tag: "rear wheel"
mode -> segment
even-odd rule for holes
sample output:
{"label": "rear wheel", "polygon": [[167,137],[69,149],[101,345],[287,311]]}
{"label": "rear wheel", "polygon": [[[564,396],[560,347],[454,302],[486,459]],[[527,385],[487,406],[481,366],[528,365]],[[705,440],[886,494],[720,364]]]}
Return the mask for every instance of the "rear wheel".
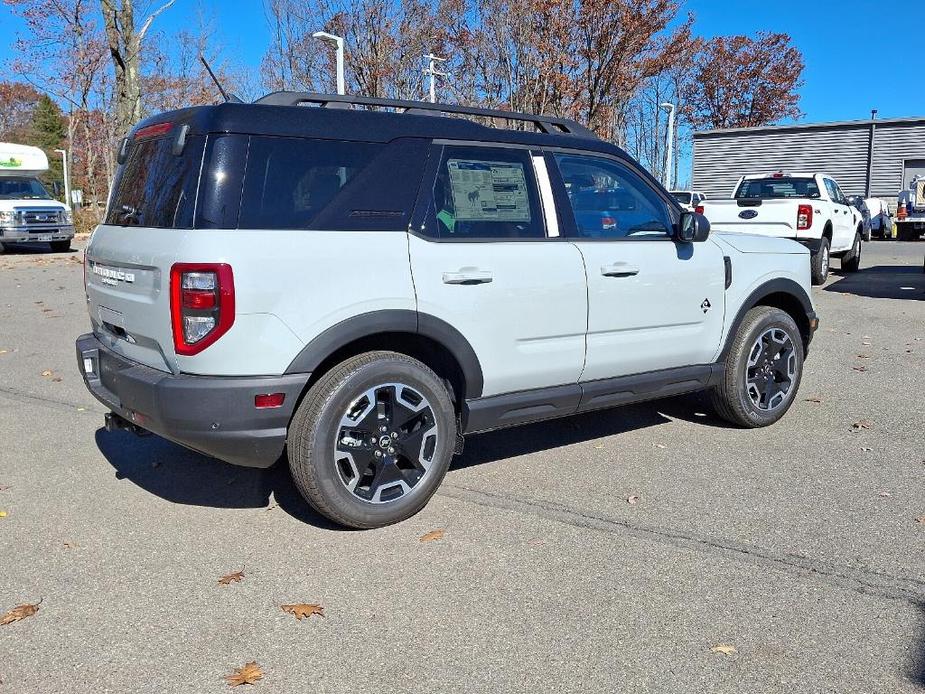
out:
{"label": "rear wheel", "polygon": [[856,272],[860,269],[861,251],[861,238],[860,234],[856,233],[851,249],[847,254],[842,257],[841,262],[841,269],[845,272],[851,273]]}
{"label": "rear wheel", "polygon": [[830,242],[827,237],[823,237],[820,242],[820,245],[816,252],[811,255],[811,277],[813,285],[820,285],[824,283],[828,276],[830,261]]}
{"label": "rear wheel", "polygon": [[358,528],[377,528],[409,518],[423,508],[442,481],[452,459],[456,437],[456,415],[447,388],[425,364],[399,353],[379,351],[362,354],[335,367],[312,387],[299,406],[291,424],[287,442],[290,468],[295,484],[307,501],[323,515],[342,525]]}
{"label": "rear wheel", "polygon": [[711,390],[711,398],[718,414],[729,422],[748,428],[767,426],[779,420],[792,404],[801,380],[804,356],[803,343],[798,327],[790,315],[774,307],[760,306],[752,309],[747,313],[739,327],[726,361],[726,369],[722,383]]}
{"label": "rear wheel", "polygon": [[65,240],[63,241],[54,241],[50,242],[50,247],[53,252],[66,252],[71,250],[71,240]]}

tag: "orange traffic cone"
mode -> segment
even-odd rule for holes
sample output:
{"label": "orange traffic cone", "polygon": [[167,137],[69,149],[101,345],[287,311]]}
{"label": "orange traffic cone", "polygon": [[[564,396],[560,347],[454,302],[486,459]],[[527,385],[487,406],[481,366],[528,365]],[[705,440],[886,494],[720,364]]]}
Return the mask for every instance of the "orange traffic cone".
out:
{"label": "orange traffic cone", "polygon": [[897,219],[902,220],[906,219],[908,215],[905,202],[900,202],[897,212]]}

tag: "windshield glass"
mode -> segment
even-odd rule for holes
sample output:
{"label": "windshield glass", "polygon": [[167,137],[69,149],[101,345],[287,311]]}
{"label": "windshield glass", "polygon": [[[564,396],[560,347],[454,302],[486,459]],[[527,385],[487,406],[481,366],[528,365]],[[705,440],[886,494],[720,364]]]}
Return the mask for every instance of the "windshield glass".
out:
{"label": "windshield glass", "polygon": [[0,180],[0,199],[8,200],[23,199],[40,199],[48,200],[53,199],[37,179],[25,177],[2,177]]}
{"label": "windshield glass", "polygon": [[672,192],[671,194],[679,203],[684,204],[691,204],[692,194],[689,192]]}
{"label": "windshield glass", "polygon": [[819,190],[814,178],[774,177],[757,179],[745,179],[740,185],[735,194],[734,198],[755,198],[764,199],[787,198],[819,198]]}

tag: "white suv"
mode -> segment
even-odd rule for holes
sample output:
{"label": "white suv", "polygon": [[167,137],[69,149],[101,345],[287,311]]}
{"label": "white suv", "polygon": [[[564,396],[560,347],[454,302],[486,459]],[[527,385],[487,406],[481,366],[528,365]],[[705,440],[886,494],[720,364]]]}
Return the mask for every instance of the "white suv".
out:
{"label": "white suv", "polygon": [[[251,104],[225,104],[166,113],[143,122],[124,140],[107,219],[94,233],[86,253],[86,287],[92,332],[77,339],[78,362],[89,390],[111,410],[107,427],[146,430],[234,464],[268,468],[286,454],[297,487],[320,513],[346,526],[369,528],[400,521],[421,509],[438,487],[463,439],[460,435],[709,388],[721,417],[750,428],[776,422],[793,402],[817,319],[810,299],[807,249],[789,240],[740,235],[710,236],[705,218],[686,211],[627,154],[573,122],[542,116],[409,102],[278,92]],[[464,116],[515,121],[536,131],[490,128]]]}

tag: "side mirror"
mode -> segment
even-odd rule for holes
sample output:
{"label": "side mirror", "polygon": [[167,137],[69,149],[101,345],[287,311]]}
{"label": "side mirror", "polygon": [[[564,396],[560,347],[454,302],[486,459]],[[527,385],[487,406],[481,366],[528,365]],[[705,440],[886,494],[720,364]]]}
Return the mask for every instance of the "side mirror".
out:
{"label": "side mirror", "polygon": [[683,212],[676,231],[675,240],[683,243],[698,242],[704,241],[708,238],[710,230],[710,224],[706,217],[695,212]]}

